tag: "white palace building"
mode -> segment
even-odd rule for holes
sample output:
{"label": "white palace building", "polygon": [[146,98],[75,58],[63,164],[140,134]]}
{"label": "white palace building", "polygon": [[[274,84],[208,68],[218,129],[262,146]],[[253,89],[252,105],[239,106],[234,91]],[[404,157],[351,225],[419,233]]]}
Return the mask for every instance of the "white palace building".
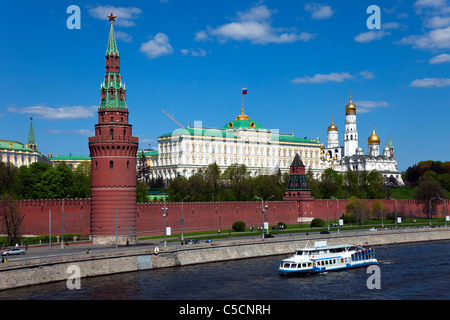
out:
{"label": "white palace building", "polygon": [[312,171],[316,176],[320,176],[321,170],[320,164],[321,144],[314,139],[300,138],[293,135],[280,133],[276,130],[263,128],[259,122],[252,120],[245,114],[242,107],[241,112],[234,121],[229,121],[221,128],[204,128],[201,121],[194,122],[194,126],[178,129],[170,133],[164,134],[158,138],[158,151],[144,151],[150,170],[149,179],[163,178],[166,183],[179,175],[189,178],[201,168],[203,168],[215,162],[223,173],[232,164],[246,165],[248,171],[254,176],[261,174],[268,174],[289,172],[290,165],[296,153],[300,155],[306,167]]}

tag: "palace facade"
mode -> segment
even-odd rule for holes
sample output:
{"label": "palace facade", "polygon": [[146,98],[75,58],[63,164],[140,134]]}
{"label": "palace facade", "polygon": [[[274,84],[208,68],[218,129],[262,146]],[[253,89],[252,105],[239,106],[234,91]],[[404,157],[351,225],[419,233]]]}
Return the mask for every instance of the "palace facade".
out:
{"label": "palace facade", "polygon": [[[209,164],[216,163],[222,172],[234,164],[245,165],[252,176],[263,174],[288,173],[293,158],[298,153],[305,165],[307,170],[311,170],[316,177],[320,176],[321,170],[320,166],[321,144],[314,139],[300,138],[293,135],[281,133],[277,130],[264,128],[258,121],[252,120],[245,114],[242,107],[240,114],[234,120],[226,122],[222,128],[205,128],[200,121],[195,122],[193,127],[181,128],[162,135],[158,139],[158,151],[144,151],[149,169],[148,174],[148,180],[161,178],[167,183],[178,176],[184,176],[188,178]],[[142,160],[138,154],[138,162]]]}

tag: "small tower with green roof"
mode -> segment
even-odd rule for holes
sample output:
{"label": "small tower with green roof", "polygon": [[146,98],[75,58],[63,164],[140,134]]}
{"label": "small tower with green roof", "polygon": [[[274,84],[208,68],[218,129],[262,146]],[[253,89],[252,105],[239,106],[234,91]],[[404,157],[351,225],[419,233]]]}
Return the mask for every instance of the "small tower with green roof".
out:
{"label": "small tower with green roof", "polygon": [[29,132],[28,143],[27,144],[28,148],[32,149],[36,151],[37,149],[37,145],[35,139],[34,131],[32,122],[33,118],[31,116],[30,119],[30,127]]}

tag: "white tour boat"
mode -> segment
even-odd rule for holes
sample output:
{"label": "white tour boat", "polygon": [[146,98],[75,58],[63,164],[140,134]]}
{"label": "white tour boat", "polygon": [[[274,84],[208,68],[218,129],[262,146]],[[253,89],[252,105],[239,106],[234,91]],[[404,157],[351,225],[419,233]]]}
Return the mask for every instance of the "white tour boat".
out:
{"label": "white tour boat", "polygon": [[308,244],[302,249],[297,249],[295,253],[292,257],[282,260],[278,270],[285,274],[304,273],[313,273],[339,270],[370,265],[378,263],[374,250],[366,246],[361,246],[349,245],[345,244],[341,245],[333,245],[327,246],[326,241],[316,241],[313,248],[307,248]]}

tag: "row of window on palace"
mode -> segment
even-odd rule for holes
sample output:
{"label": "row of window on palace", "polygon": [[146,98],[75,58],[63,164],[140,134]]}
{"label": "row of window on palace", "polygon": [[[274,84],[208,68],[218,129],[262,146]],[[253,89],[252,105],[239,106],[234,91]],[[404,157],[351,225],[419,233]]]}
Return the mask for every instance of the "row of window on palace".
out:
{"label": "row of window on palace", "polygon": [[162,154],[177,152],[209,153],[221,153],[225,154],[227,153],[234,154],[264,156],[264,148],[265,150],[266,156],[275,156],[294,157],[297,152],[301,158],[319,158],[319,150],[286,149],[278,148],[260,147],[262,148],[252,147],[246,147],[219,145],[218,146],[201,144],[183,145],[182,143],[181,148],[177,145],[160,145],[160,150]]}

